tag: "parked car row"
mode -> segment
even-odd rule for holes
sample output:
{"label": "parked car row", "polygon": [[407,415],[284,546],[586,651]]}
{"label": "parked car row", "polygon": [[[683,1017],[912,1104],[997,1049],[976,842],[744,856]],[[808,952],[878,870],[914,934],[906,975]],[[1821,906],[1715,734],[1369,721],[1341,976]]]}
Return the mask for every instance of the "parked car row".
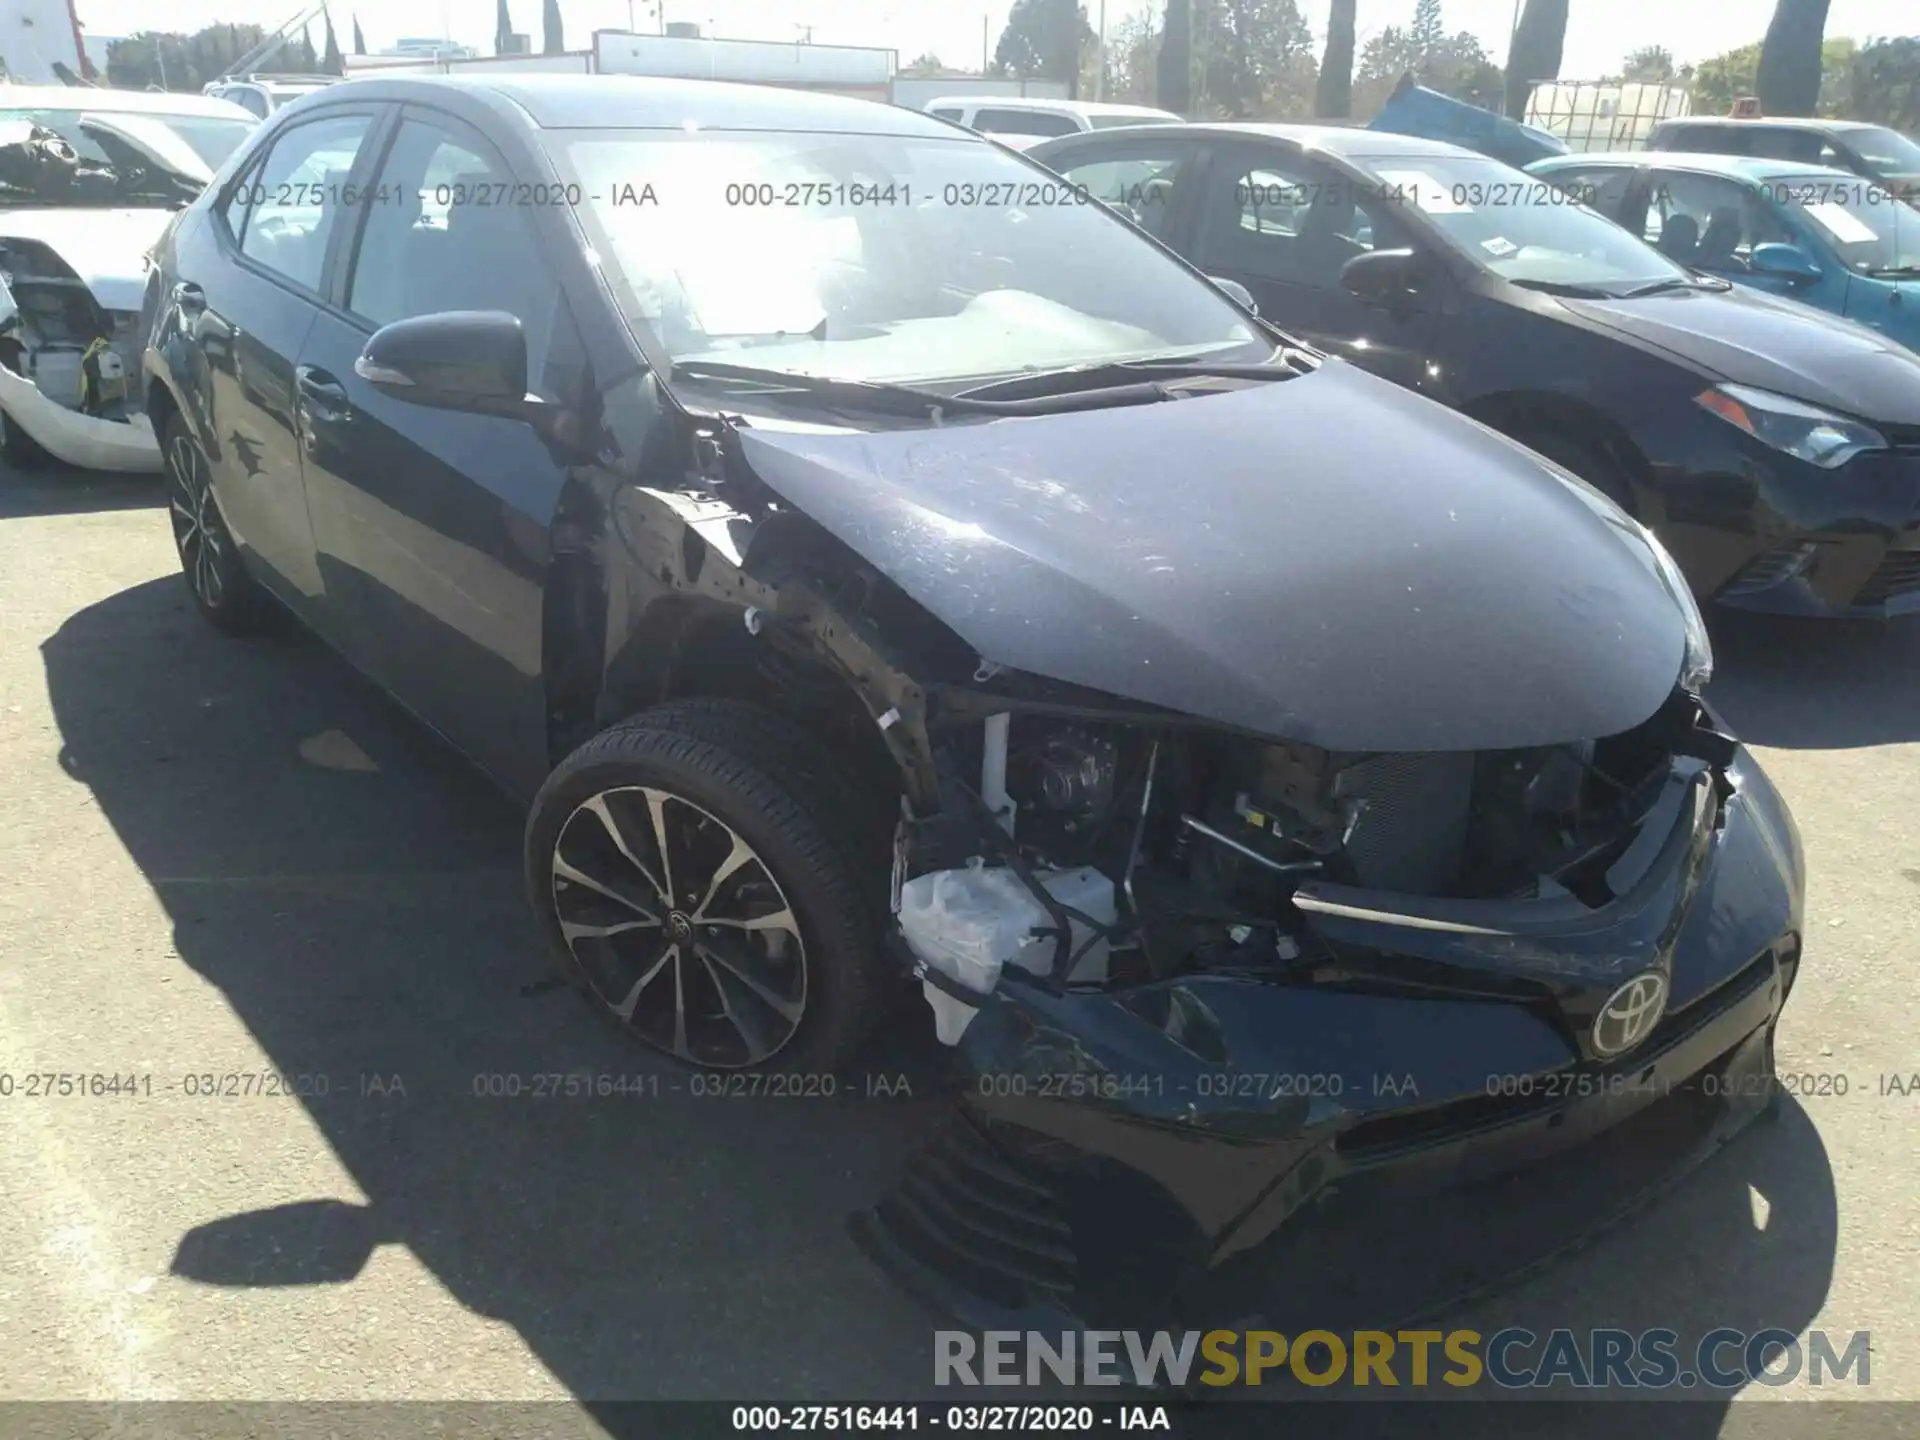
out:
{"label": "parked car row", "polygon": [[685,1065],[821,1075],[845,1065],[916,984],[953,1048],[959,1115],[857,1229],[891,1273],[975,1324],[1245,1316],[1247,1278],[1278,1264],[1303,1301],[1316,1277],[1415,1284],[1433,1267],[1381,1262],[1408,1197],[1485,1174],[1534,1177],[1423,1211],[1420,1245],[1470,1283],[1540,1258],[1627,1193],[1716,1146],[1768,1103],[1774,1028],[1801,966],[1803,850],[1786,806],[1705,697],[1712,647],[1695,595],[1760,597],[1754,566],[1788,544],[1817,553],[1784,567],[1810,606],[1894,609],[1888,554],[1913,550],[1920,357],[1786,301],[1700,277],[1588,209],[1490,201],[1485,188],[1546,183],[1439,145],[1346,133],[1167,124],[1060,138],[1026,156],[940,118],[830,96],[684,82],[499,75],[355,79],[270,117],[158,241],[141,321],[146,412],[164,444],[171,526],[194,604],[220,630],[253,631],[296,616],[525,803],[528,897],[562,971],[610,1024]]}
{"label": "parked car row", "polygon": [[[1027,153],[1098,197],[1120,204],[1150,234],[1207,273],[1244,286],[1267,317],[1317,346],[1489,425],[1573,471],[1660,535],[1699,596],[1734,606],[1806,613],[1885,616],[1920,609],[1920,355],[1872,332],[1766,293],[1767,231],[1723,231],[1718,192],[1695,190],[1691,155],[1672,170],[1592,155],[1540,162],[1537,181],[1494,160],[1446,144],[1362,129],[1184,124],[1048,140]],[[1868,263],[1854,305],[1888,325],[1916,313],[1902,280]],[[1800,205],[1795,233],[1843,230],[1856,212],[1827,199]],[[1855,245],[1856,261],[1887,262],[1920,226],[1887,219],[1905,206],[1887,206],[1884,243]],[[1716,253],[1678,247],[1678,229],[1704,208]],[[1620,225],[1578,202],[1589,196]],[[1758,284],[1730,285],[1715,269]],[[1650,224],[1659,247],[1634,233]]]}

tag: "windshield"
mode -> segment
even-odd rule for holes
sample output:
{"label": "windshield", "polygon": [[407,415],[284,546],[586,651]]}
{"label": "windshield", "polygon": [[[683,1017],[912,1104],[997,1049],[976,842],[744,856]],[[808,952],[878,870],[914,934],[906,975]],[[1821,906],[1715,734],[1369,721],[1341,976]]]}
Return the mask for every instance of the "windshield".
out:
{"label": "windshield", "polygon": [[580,197],[578,212],[635,326],[645,326],[675,361],[696,357],[840,379],[916,383],[995,377],[1027,370],[1177,355],[1255,362],[1270,356],[1274,343],[1200,279],[1142,239],[1085,191],[978,139],[738,131],[709,135],[627,130],[565,133],[555,155]]}
{"label": "windshield", "polygon": [[1687,272],[1641,240],[1578,202],[1579,185],[1563,190],[1549,177],[1533,177],[1491,159],[1469,156],[1423,155],[1412,157],[1381,157],[1355,161],[1366,166],[1387,196],[1418,215],[1482,268],[1515,283],[1593,288],[1613,292],[1687,279]]}
{"label": "windshield", "polygon": [[252,131],[251,121],[100,108],[66,109],[0,107],[0,200],[0,204],[107,208],[183,204],[195,198],[213,173]]}
{"label": "windshield", "polygon": [[1883,127],[1846,131],[1842,137],[1873,170],[1876,175],[1886,178],[1920,178],[1920,144],[1900,133]]}
{"label": "windshield", "polygon": [[1920,216],[1883,187],[1859,179],[1841,180],[1829,175],[1782,176],[1767,183],[1774,199],[1810,223],[1849,268],[1865,273],[1920,268]]}

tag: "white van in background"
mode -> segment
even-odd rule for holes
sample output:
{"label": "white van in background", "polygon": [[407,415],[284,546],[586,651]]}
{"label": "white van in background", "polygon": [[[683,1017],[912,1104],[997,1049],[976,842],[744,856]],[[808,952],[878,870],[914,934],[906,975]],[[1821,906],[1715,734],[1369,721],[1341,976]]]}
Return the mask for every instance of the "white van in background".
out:
{"label": "white van in background", "polygon": [[1086,131],[1150,124],[1179,123],[1183,118],[1169,111],[1134,105],[1009,96],[943,96],[927,102],[923,110],[936,117],[957,122],[1020,150],[1039,140]]}

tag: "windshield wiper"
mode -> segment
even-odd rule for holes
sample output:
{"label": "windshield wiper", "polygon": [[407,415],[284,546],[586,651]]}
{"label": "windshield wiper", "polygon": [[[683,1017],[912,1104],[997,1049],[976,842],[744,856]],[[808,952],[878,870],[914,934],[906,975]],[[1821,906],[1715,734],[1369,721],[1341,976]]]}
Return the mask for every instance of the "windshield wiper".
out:
{"label": "windshield wiper", "polygon": [[1593,286],[1534,279],[1516,279],[1511,282],[1518,287],[1567,298],[1606,299],[1621,298],[1610,292]]}
{"label": "windshield wiper", "polygon": [[847,379],[695,359],[673,363],[671,373],[674,378],[732,380],[769,387],[868,411],[920,415],[963,414],[1026,416],[1157,402],[1176,398],[1166,385],[1149,382],[1025,399],[995,400],[964,394],[952,395],[905,385]]}
{"label": "windshield wiper", "polygon": [[1718,291],[1732,288],[1730,282],[1702,277],[1669,277],[1620,292],[1616,298],[1628,299],[1681,290],[1702,289]]}
{"label": "windshield wiper", "polygon": [[958,392],[961,398],[984,398],[996,395],[1012,396],[1031,391],[1037,396],[1099,392],[1097,383],[1083,392],[1060,388],[1060,382],[1138,383],[1142,378],[1169,379],[1196,377],[1279,381],[1298,377],[1318,367],[1316,358],[1294,347],[1284,347],[1268,360],[1259,362],[1235,362],[1180,358],[1151,358],[1122,361],[1107,361],[1026,372],[992,381]]}

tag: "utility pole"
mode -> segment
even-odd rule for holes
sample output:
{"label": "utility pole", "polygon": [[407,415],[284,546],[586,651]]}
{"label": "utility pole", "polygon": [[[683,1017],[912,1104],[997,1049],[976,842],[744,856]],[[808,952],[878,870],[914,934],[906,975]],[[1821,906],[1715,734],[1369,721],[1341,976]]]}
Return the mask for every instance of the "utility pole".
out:
{"label": "utility pole", "polygon": [[1096,84],[1096,100],[1104,102],[1107,98],[1108,80],[1108,66],[1106,0],[1100,0],[1098,37],[1099,53],[1099,66]]}
{"label": "utility pole", "polygon": [[990,17],[983,14],[982,19],[982,54],[981,75],[986,75],[989,64],[989,33]]}

